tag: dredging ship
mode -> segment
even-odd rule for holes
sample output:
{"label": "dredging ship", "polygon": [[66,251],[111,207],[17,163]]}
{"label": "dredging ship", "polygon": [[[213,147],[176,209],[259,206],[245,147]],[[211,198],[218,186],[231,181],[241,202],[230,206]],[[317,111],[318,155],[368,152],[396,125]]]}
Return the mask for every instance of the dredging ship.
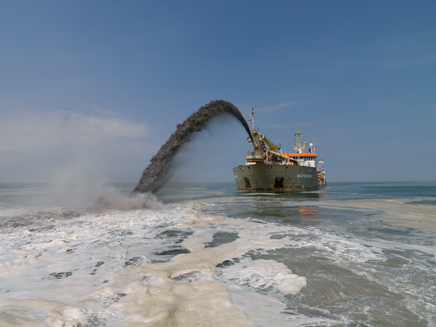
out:
{"label": "dredging ship", "polygon": [[246,164],[233,168],[234,176],[238,190],[272,190],[279,191],[312,190],[317,189],[319,186],[326,185],[326,175],[325,170],[322,166],[324,161],[318,159],[313,143],[310,143],[310,147],[306,150],[306,143],[302,139],[301,131],[297,131],[295,135],[295,145],[293,153],[282,153],[280,147],[271,142],[265,135],[260,133],[258,129],[254,127],[254,110],[252,110],[249,120],[251,120],[252,138],[248,137],[247,141],[251,143],[253,147],[253,151],[248,151],[246,155]]}

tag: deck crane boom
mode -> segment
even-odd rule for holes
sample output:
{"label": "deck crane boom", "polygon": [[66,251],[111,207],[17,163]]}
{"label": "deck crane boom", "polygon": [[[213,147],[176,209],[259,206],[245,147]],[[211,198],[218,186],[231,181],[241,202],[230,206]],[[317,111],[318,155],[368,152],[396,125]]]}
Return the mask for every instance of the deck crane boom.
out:
{"label": "deck crane boom", "polygon": [[263,134],[260,135],[260,136],[265,142],[269,147],[271,151],[277,152],[279,151],[279,147],[273,143]]}

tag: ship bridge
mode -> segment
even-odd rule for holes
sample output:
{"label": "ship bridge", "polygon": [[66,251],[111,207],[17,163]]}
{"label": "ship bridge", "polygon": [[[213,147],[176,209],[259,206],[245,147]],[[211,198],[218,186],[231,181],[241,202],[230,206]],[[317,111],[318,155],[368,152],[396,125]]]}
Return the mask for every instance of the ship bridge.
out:
{"label": "ship bridge", "polygon": [[315,167],[317,162],[317,157],[318,157],[316,153],[308,152],[300,152],[298,153],[283,153],[282,155],[290,158],[296,160],[299,164],[300,166]]}

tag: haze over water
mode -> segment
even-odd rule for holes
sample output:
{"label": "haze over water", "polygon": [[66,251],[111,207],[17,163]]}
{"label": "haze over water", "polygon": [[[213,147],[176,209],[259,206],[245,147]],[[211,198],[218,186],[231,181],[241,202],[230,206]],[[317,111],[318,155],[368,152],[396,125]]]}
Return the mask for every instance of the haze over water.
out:
{"label": "haze over water", "polygon": [[236,192],[234,183],[212,184],[189,185],[168,184],[154,196],[145,195],[132,199],[127,196],[134,185],[127,184],[90,189],[73,186],[62,189],[45,185],[0,184],[0,326],[134,326],[292,326],[436,326],[436,183],[330,183],[326,188],[315,192],[283,193]]}

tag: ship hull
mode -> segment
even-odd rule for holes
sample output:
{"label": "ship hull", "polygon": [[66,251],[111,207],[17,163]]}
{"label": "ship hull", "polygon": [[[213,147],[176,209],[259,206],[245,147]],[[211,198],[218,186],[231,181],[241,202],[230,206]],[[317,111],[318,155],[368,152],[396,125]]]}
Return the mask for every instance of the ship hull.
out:
{"label": "ship hull", "polygon": [[286,165],[272,165],[258,164],[256,165],[243,165],[233,168],[236,184],[238,190],[270,190],[283,191],[306,190],[318,189],[318,180],[317,169],[313,167],[296,166]]}

